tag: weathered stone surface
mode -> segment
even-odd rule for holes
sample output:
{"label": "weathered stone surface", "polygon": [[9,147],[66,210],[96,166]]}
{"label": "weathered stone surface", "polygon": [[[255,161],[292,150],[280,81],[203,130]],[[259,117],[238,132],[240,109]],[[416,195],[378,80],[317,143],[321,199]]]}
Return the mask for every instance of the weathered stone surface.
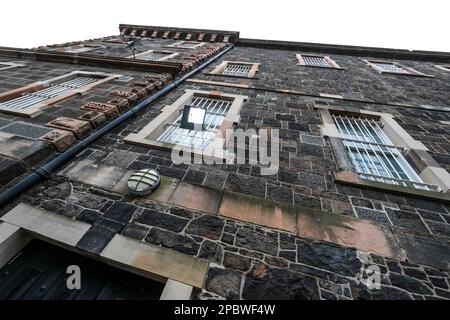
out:
{"label": "weathered stone surface", "polygon": [[68,131],[58,130],[55,129],[50,132],[39,138],[40,140],[45,141],[52,143],[58,152],[62,152],[68,148],[70,146],[76,142],[76,138],[74,134],[73,133]]}
{"label": "weathered stone surface", "polygon": [[206,290],[216,293],[225,298],[230,299],[239,299],[239,295],[242,275],[238,272],[228,269],[210,268],[207,275],[206,284]]}
{"label": "weathered stone surface", "polygon": [[76,138],[82,139],[89,134],[93,130],[89,122],[71,118],[65,117],[59,117],[46,124],[47,127],[56,128],[56,129],[67,130],[72,132],[78,137]]}
{"label": "weathered stone surface", "polygon": [[94,222],[94,226],[99,226],[106,229],[113,231],[115,233],[121,233],[125,226],[125,224],[123,223],[108,219],[101,216]]}
{"label": "weathered stone surface", "polygon": [[355,208],[356,212],[359,218],[373,221],[379,224],[387,225],[391,225],[391,224],[385,212],[376,210],[372,210],[364,208]]}
{"label": "weathered stone surface", "polygon": [[128,223],[131,219],[136,209],[136,207],[132,205],[125,203],[120,202],[116,202],[104,213],[104,217],[117,221],[124,223]]}
{"label": "weathered stone surface", "polygon": [[360,271],[361,263],[356,254],[355,250],[351,249],[347,249],[322,243],[314,242],[301,245],[298,245],[297,256],[297,261],[304,264],[331,271],[339,274],[353,277]]}
{"label": "weathered stone surface", "polygon": [[182,231],[189,221],[189,220],[163,213],[152,210],[144,210],[137,219],[136,221],[140,223],[161,228],[175,232],[179,232]]}
{"label": "weathered stone surface", "polygon": [[362,284],[357,285],[352,285],[351,290],[353,298],[357,300],[410,300],[412,299],[411,295],[404,291],[397,288],[383,286],[379,289],[368,289],[368,287]]}
{"label": "weathered stone surface", "polygon": [[242,293],[243,299],[270,300],[319,300],[319,292],[317,283],[315,279],[306,275],[302,275],[283,269],[272,268],[262,264],[256,264],[250,273],[246,276]]}
{"label": "weathered stone surface", "polygon": [[145,239],[148,242],[152,243],[173,249],[180,252],[192,255],[196,255],[200,246],[193,240],[191,238],[167,231],[155,228],[152,228],[148,234]]}
{"label": "weathered stone surface", "polygon": [[[47,157],[54,153],[54,148],[50,143],[17,136],[13,136],[5,140],[0,140],[0,155],[13,159],[21,161],[27,166],[30,167],[43,160]],[[17,167],[15,169],[20,171]]]}
{"label": "weathered stone surface", "polygon": [[223,264],[226,268],[230,268],[235,270],[244,272],[248,271],[251,265],[251,261],[250,259],[240,255],[228,252],[226,252],[224,256],[224,259]]}
{"label": "weathered stone surface", "polygon": [[225,222],[221,219],[217,217],[208,215],[204,215],[199,218],[192,220],[186,229],[186,233],[190,234],[197,235],[208,238],[212,240],[216,240],[220,239]]}
{"label": "weathered stone surface", "polygon": [[100,254],[101,252],[106,246],[116,233],[116,232],[110,229],[99,226],[93,225],[77,244],[77,247],[83,250],[93,254]]}
{"label": "weathered stone surface", "polygon": [[444,270],[450,270],[450,255],[449,244],[442,240],[436,240],[430,237],[418,235],[406,231],[404,232],[398,233],[398,237],[400,244],[405,251],[409,261]]}
{"label": "weathered stone surface", "polygon": [[411,292],[421,294],[433,294],[431,289],[422,282],[409,276],[392,273],[389,277],[392,284],[392,285],[403,289],[409,292]]}
{"label": "weathered stone surface", "polygon": [[[222,193],[215,190],[200,186],[193,185],[183,182],[181,182],[177,187],[170,198],[170,203],[183,207],[195,210],[206,212],[211,214],[215,214],[218,212],[222,198]],[[165,173],[160,172],[161,174]]]}
{"label": "weathered stone surface", "polygon": [[250,177],[242,175],[234,174],[230,173],[226,181],[225,186],[226,189],[235,192],[262,197],[265,198],[265,192],[266,184],[265,180],[258,178]]}
{"label": "weathered stone surface", "polygon": [[26,167],[19,161],[0,156],[0,186],[5,185],[10,181],[19,176],[27,171]]}
{"label": "weathered stone surface", "polygon": [[127,225],[122,234],[129,237],[139,240],[143,240],[144,238],[147,234],[149,230],[149,228],[140,225],[134,224],[131,224]]}
{"label": "weathered stone surface", "polygon": [[81,107],[81,109],[88,110],[90,110],[98,112],[105,114],[108,119],[109,120],[110,120],[116,117],[120,114],[119,109],[116,105],[103,103],[93,102],[89,102],[89,103]]}
{"label": "weathered stone surface", "polygon": [[107,201],[108,200],[97,196],[86,193],[77,192],[73,192],[71,196],[67,199],[68,202],[90,209],[100,209]]}
{"label": "weathered stone surface", "polygon": [[279,253],[279,257],[281,257],[293,262],[296,262],[296,252],[294,251],[280,251]]}
{"label": "weathered stone surface", "polygon": [[93,224],[101,217],[101,214],[97,211],[86,209],[84,211],[83,209],[77,217],[75,219],[86,223]]}
{"label": "weathered stone surface", "polygon": [[222,259],[223,251],[222,247],[213,241],[205,240],[202,244],[199,255],[200,258],[207,260],[214,263],[221,263]]}
{"label": "weathered stone surface", "polygon": [[423,232],[428,232],[419,215],[415,213],[406,211],[395,210],[387,209],[387,212],[393,224],[397,226],[405,228],[412,229]]}
{"label": "weathered stone surface", "polygon": [[94,129],[100,126],[107,121],[107,118],[105,114],[100,112],[92,111],[88,111],[80,116],[79,119],[84,121],[88,121]]}
{"label": "weathered stone surface", "polygon": [[54,199],[52,200],[46,201],[42,206],[43,209],[51,212],[60,214],[71,218],[75,217],[82,211],[81,207],[73,204],[67,203],[65,201],[58,199]]}
{"label": "weathered stone surface", "polygon": [[257,232],[252,231],[244,229],[239,229],[236,235],[236,245],[242,247],[252,250],[263,252],[272,255],[276,256],[278,251],[278,240],[263,235]]}
{"label": "weathered stone surface", "polygon": [[270,265],[282,268],[284,268],[288,267],[288,261],[284,259],[275,257],[267,256],[265,258],[265,262]]}
{"label": "weathered stone surface", "polygon": [[72,186],[70,182],[64,182],[48,188],[43,191],[42,193],[46,196],[50,198],[54,198],[65,199],[69,197],[72,193]]}

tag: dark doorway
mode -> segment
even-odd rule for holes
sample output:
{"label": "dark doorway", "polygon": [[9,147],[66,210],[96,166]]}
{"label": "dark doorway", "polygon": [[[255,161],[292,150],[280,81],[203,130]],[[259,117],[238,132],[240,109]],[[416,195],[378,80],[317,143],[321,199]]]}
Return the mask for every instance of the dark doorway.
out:
{"label": "dark doorway", "polygon": [[[159,299],[165,284],[141,277],[133,274],[107,265],[102,263],[38,240],[33,240],[19,254],[0,270],[0,300],[124,300],[128,299],[133,300],[155,300]],[[80,267],[81,273],[81,290],[68,290],[66,282],[69,275],[65,272],[70,265],[76,265]]]}

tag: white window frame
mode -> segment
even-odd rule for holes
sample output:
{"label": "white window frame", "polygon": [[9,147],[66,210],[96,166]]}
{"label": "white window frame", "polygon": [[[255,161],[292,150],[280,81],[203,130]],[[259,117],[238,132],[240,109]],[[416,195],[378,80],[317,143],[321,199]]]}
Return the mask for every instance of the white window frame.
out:
{"label": "white window frame", "polygon": [[[154,50],[149,50],[135,55],[136,60],[137,59],[145,60],[143,57],[150,55],[154,53],[158,53],[165,54],[165,56],[155,60],[147,60],[150,61],[162,61],[166,60],[171,59],[179,55],[179,53],[170,51]],[[134,58],[134,56],[132,55],[131,55],[126,58]]]}
{"label": "white window frame", "polygon": [[[367,184],[362,181],[371,181],[349,177],[346,172],[350,171],[358,176],[354,169],[355,167],[346,147],[342,140],[350,137],[340,133],[333,119],[332,113],[350,115],[366,118],[373,119],[381,123],[382,133],[385,138],[385,145],[391,148],[396,148],[401,151],[402,157],[407,155],[408,160],[404,157],[403,158],[412,172],[409,172],[413,177],[418,176],[428,188],[428,191],[438,191],[447,192],[450,188],[450,174],[435,161],[429,154],[429,149],[421,142],[411,137],[397,122],[392,114],[368,111],[362,109],[350,112],[344,107],[317,104],[314,108],[319,109],[322,121],[321,130],[323,136],[329,138],[337,163],[338,169],[337,173],[343,173],[342,177],[348,178],[353,184],[362,185]],[[411,190],[426,191],[426,188],[409,188],[402,189]],[[387,185],[396,186],[391,184],[381,183],[381,185]],[[416,171],[410,165],[414,163]]]}
{"label": "white window frame", "polygon": [[212,143],[204,150],[194,148],[193,152],[204,155],[210,155],[215,158],[228,158],[225,149],[222,155],[217,156],[216,150],[224,149],[226,137],[226,130],[231,128],[240,121],[240,111],[244,103],[248,98],[247,96],[237,95],[212,91],[204,91],[187,89],[183,95],[172,104],[163,108],[162,112],[139,132],[129,134],[124,140],[125,142],[142,146],[159,148],[171,150],[178,145],[162,142],[157,139],[166,131],[167,126],[174,123],[179,118],[183,111],[184,105],[190,105],[195,97],[202,97],[214,99],[229,100],[231,103],[227,113],[220,126],[216,131],[216,135]]}
{"label": "white window frame", "polygon": [[[34,117],[39,114],[45,109],[53,105],[76,95],[81,95],[99,85],[120,77],[122,75],[100,72],[72,71],[72,72],[53,78],[43,81],[36,82],[29,85],[8,91],[0,94],[0,113],[6,113],[28,117]],[[6,107],[2,103],[18,98],[26,94],[31,94],[38,91],[44,90],[52,86],[62,83],[78,76],[85,76],[98,79],[99,80],[73,89],[65,92],[60,95],[48,98],[22,109]]]}
{"label": "white window frame", "polygon": [[[182,40],[184,41],[179,41],[167,46],[167,47],[172,48],[184,49],[189,50],[193,50],[205,45],[205,43],[204,42],[190,41]],[[185,43],[188,43],[195,44],[191,47],[183,47],[184,42]]]}
{"label": "white window frame", "polygon": [[[219,65],[214,68],[209,74],[214,75],[226,76],[230,77],[249,78],[255,78],[256,74],[259,70],[261,64],[260,63],[256,63],[240,61],[222,61]],[[224,74],[224,73],[227,68],[227,67],[232,64],[241,65],[245,65],[250,67],[248,73],[245,75],[240,75]]]}
{"label": "white window frame", "polygon": [[360,177],[364,179],[419,189],[429,190],[435,186],[426,185],[419,176],[409,164],[402,154],[403,149],[394,145],[382,128],[382,123],[371,118],[360,116],[348,116],[337,114],[332,114],[334,123],[337,128],[344,146],[356,172]]}
{"label": "white window frame", "polygon": [[[361,60],[363,61],[370,67],[382,74],[406,75],[414,76],[429,77],[433,77],[435,76],[425,74],[414,69],[409,67],[407,67],[397,62],[380,60]],[[397,66],[397,67],[402,69],[406,72],[387,71],[376,65],[379,64],[388,64]]]}
{"label": "white window frame", "polygon": [[[316,54],[296,54],[296,55],[298,61],[297,65],[301,66],[312,67],[321,68],[342,69],[333,59],[328,56]],[[308,64],[307,63],[304,58],[306,57],[311,57],[324,59],[328,66],[320,66]]]}

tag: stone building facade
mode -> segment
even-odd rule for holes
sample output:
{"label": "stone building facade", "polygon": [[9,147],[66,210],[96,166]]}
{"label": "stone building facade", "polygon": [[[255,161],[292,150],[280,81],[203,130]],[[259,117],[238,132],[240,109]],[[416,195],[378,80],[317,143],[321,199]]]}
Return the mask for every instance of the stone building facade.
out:
{"label": "stone building facade", "polygon": [[[440,53],[272,41],[239,38],[239,32],[120,25],[120,35],[30,49],[0,48],[0,185],[4,194],[33,172],[39,181],[3,204],[0,210],[0,266],[6,271],[12,260],[34,237],[107,264],[165,283],[163,297],[202,299],[450,299],[450,153],[450,53]],[[178,116],[189,97],[191,105],[198,99],[241,101],[236,113],[222,116],[229,129],[279,131],[279,168],[274,174],[264,175],[260,163],[248,160],[251,144],[247,142],[244,158],[225,163],[174,163],[170,143],[156,139]],[[161,185],[148,196],[130,195],[126,185],[131,174],[141,169],[156,169],[161,175]],[[38,169],[100,132],[104,133],[51,172]],[[367,283],[371,266],[380,272],[380,285],[372,289]],[[389,140],[367,140],[380,129]],[[91,82],[80,85],[66,84],[81,79]],[[157,93],[182,78],[164,94]],[[47,96],[49,88],[63,90]],[[118,119],[129,112],[129,118],[119,123]]]}

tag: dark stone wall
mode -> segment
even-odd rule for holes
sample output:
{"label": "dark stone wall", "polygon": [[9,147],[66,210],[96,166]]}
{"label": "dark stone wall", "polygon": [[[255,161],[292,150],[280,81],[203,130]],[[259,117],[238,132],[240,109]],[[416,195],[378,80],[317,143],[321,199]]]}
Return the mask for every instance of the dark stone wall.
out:
{"label": "dark stone wall", "polygon": [[[319,103],[390,113],[410,135],[427,145],[433,158],[444,168],[450,168],[449,126],[439,121],[450,121],[448,112],[353,101],[321,98],[319,93],[340,94],[351,98],[359,95],[383,103],[401,102],[418,105],[448,106],[450,73],[434,68],[435,63],[408,61],[398,61],[404,65],[435,76],[431,78],[381,74],[370,68],[358,57],[330,55],[344,70],[325,69],[298,66],[294,51],[237,47],[193,79],[243,83],[261,87],[304,91],[308,96],[251,89],[238,89],[200,84],[186,83],[157,101],[131,121],[117,128],[99,140],[73,162],[90,159],[100,166],[111,166],[131,170],[156,167],[162,175],[196,185],[245,194],[315,210],[369,220],[392,231],[403,245],[415,248],[420,264],[395,260],[370,254],[370,262],[379,266],[382,273],[382,290],[369,290],[355,279],[362,265],[359,252],[354,249],[299,237],[272,229],[193,211],[167,204],[142,201],[56,176],[25,194],[18,200],[92,224],[97,228],[90,236],[108,239],[118,232],[137,239],[203,258],[215,263],[209,270],[205,290],[198,294],[198,298],[261,299],[441,299],[450,298],[448,253],[450,237],[450,208],[448,204],[341,185],[334,182],[331,173],[337,167],[328,140],[320,137],[320,117],[313,104]],[[181,96],[186,89],[219,91],[249,96],[249,100],[244,104],[237,128],[279,128],[281,141],[280,171],[274,176],[261,176],[258,165],[176,165],[172,163],[170,152],[127,144],[122,141],[129,134],[138,132],[159,114],[161,109]],[[204,74],[225,59],[262,63],[256,79],[242,79]],[[23,84],[47,77],[46,72],[57,75],[62,74],[61,65],[34,63],[37,72],[32,76],[22,69],[12,69],[4,82],[10,82],[17,77],[12,72],[23,73]],[[52,116],[71,114],[73,104],[81,105],[86,97],[68,100],[52,109]],[[95,54],[126,55],[124,48]],[[148,41],[149,47],[164,44],[164,40]],[[437,269],[432,256],[439,256],[443,262]],[[98,248],[81,247],[92,253],[98,252]],[[32,121],[45,121],[45,115]],[[11,119],[0,113],[0,118]],[[103,94],[92,91],[94,96]]]}
{"label": "dark stone wall", "polygon": [[[224,56],[221,60],[238,61],[245,61],[255,63],[261,63],[260,71],[255,80],[244,80],[237,78],[214,75],[205,75],[199,78],[218,81],[245,83],[279,89],[292,89],[317,95],[321,93],[338,94],[352,96],[360,95],[378,102],[393,102],[443,106],[448,106],[448,101],[450,89],[450,73],[439,69],[435,67],[436,62],[422,62],[403,60],[391,60],[405,66],[413,68],[425,74],[431,75],[435,78],[420,77],[404,75],[381,74],[366,64],[363,60],[374,59],[369,57],[358,57],[332,54],[328,55],[344,70],[303,66],[297,66],[296,53],[309,53],[296,51],[280,50],[273,50],[245,47],[236,47]],[[210,72],[218,62],[205,71]]]}

